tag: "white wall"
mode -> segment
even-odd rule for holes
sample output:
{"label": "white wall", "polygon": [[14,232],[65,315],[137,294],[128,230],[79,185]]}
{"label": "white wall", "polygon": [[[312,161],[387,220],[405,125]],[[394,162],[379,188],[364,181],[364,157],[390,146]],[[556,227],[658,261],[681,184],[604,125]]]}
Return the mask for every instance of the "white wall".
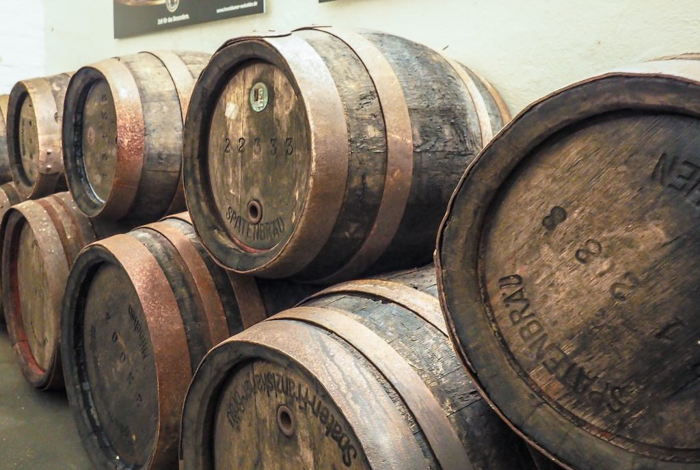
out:
{"label": "white wall", "polygon": [[9,93],[14,83],[21,79],[35,77],[44,75],[45,62],[44,49],[44,28],[43,0],[0,0],[0,94]]}
{"label": "white wall", "polygon": [[448,52],[489,79],[501,92],[513,111],[518,111],[534,99],[574,81],[614,67],[666,55],[700,50],[700,17],[697,0],[582,0],[341,0],[320,4],[315,0],[268,0],[268,14],[232,19],[121,40],[113,40],[113,21],[112,0],[46,0],[46,66],[48,74],[62,72],[105,57],[136,52],[151,48],[191,49],[212,52],[225,40],[254,30],[289,29],[314,23],[318,24],[378,29],[397,34]]}

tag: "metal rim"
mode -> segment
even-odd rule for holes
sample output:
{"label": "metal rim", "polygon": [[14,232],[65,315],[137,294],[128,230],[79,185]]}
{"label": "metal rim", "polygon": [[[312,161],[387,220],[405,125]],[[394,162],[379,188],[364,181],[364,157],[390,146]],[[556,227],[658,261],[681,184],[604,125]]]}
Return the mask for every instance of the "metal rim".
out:
{"label": "metal rim", "polygon": [[[118,59],[108,59],[81,69],[72,77],[66,96],[65,117],[63,128],[64,154],[64,163],[68,185],[81,210],[90,217],[101,216],[117,220],[126,217],[135,200],[142,172],[145,147],[145,127],[141,102],[137,84],[129,68]],[[109,193],[105,201],[98,197],[88,179],[83,158],[81,145],[75,143],[81,141],[83,125],[81,118],[88,94],[94,84],[101,79],[107,82],[113,97],[117,118],[117,156],[115,173]]]}

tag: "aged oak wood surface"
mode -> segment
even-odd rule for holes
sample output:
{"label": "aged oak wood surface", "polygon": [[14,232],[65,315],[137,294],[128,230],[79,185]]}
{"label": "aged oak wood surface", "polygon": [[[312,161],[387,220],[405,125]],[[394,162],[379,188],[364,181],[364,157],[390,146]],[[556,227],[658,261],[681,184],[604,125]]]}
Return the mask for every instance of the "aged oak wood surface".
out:
{"label": "aged oak wood surface", "polygon": [[287,34],[229,40],[214,56],[195,86],[185,131],[185,191],[196,228],[209,252],[223,265],[238,272],[269,278],[292,277],[304,281],[327,285],[359,274],[424,264],[430,260],[438,225],[458,177],[484,144],[509,118],[507,108],[490,85],[461,65],[422,45],[384,33],[350,31],[333,28],[310,28]]}
{"label": "aged oak wood surface", "polygon": [[194,52],[155,51],[109,59],[81,68],[71,81],[66,98],[66,123],[64,127],[66,173],[69,186],[83,212],[90,216],[112,219],[128,219],[143,222],[153,221],[169,213],[182,211],[185,207],[181,176],[183,127],[192,88],[200,72],[210,58],[209,54]]}
{"label": "aged oak wood surface", "polygon": [[[237,299],[244,294],[225,270],[214,262],[198,240],[187,214],[183,213],[89,245],[79,257],[67,283],[64,306],[63,345],[67,392],[83,442],[93,463],[100,468],[172,469],[177,460],[178,429],[182,405],[190,378],[201,360],[210,348],[253,323],[278,310],[264,310],[279,303],[281,308],[288,308],[307,294],[308,287],[298,292],[292,289],[267,292],[260,288],[247,292],[249,298],[259,296],[252,306],[262,306],[263,312],[247,313]],[[262,295],[288,296],[269,303]]]}
{"label": "aged oak wood surface", "polygon": [[4,308],[8,331],[18,361],[26,378],[34,387],[42,389],[60,388],[64,385],[60,354],[60,330],[61,304],[66,281],[70,269],[80,250],[89,243],[120,230],[117,226],[91,221],[80,212],[69,194],[65,192],[32,201],[26,201],[11,207],[5,216],[0,230],[2,238],[2,258],[1,267]]}
{"label": "aged oak wood surface", "polygon": [[[22,201],[21,197],[17,191],[13,181],[0,185],[0,222],[7,211],[14,205]],[[5,323],[3,304],[1,294],[0,297],[0,323]],[[1,250],[1,244],[0,246],[0,252]]]}
{"label": "aged oak wood surface", "polygon": [[22,196],[28,199],[37,199],[66,189],[63,167],[61,132],[64,100],[68,83],[72,74],[66,73],[48,77],[19,81],[13,88],[10,95],[6,119],[9,162],[13,180]]}
{"label": "aged oak wood surface", "polygon": [[6,134],[7,130],[6,125],[7,110],[9,99],[9,95],[0,95],[0,182],[4,183],[12,180],[12,176],[10,170],[9,162],[7,138]]}
{"label": "aged oak wood surface", "polygon": [[431,267],[360,281],[351,281],[322,291],[295,308],[289,309],[225,341],[206,356],[194,378],[185,403],[180,444],[181,469],[238,468],[290,469],[305,468],[450,469],[503,469],[536,468],[524,444],[489,407],[471,383],[449,343],[436,295],[435,270]]}
{"label": "aged oak wood surface", "polygon": [[700,469],[700,316],[695,312],[698,304],[700,173],[700,108],[694,98],[700,90],[700,62],[689,56],[648,63],[580,82],[546,97],[522,112],[484,151],[463,178],[450,205],[438,241],[439,277],[443,304],[457,350],[484,393],[511,425],[567,467],[581,469]]}

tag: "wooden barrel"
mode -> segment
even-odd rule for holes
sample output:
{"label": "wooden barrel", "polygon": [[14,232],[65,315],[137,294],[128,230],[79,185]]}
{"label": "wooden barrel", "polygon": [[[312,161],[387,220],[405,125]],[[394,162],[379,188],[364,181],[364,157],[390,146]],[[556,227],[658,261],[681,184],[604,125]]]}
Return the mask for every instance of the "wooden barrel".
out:
{"label": "wooden barrel", "polygon": [[518,431],[566,466],[581,469],[700,469],[700,329],[699,248],[700,230],[700,122],[700,61],[686,57],[652,62],[582,81],[556,92],[531,105],[494,139],[464,176],[454,196],[438,238],[439,275],[444,308],[460,356],[488,398]]}
{"label": "wooden barrel", "polygon": [[[22,200],[13,182],[11,182],[0,185],[0,222],[7,211],[13,206]],[[0,324],[4,324],[5,320],[4,311],[2,307],[2,297],[0,294]],[[1,245],[0,250],[1,252]],[[1,275],[1,268],[0,273]]]}
{"label": "wooden barrel", "polygon": [[71,80],[66,98],[66,116],[63,131],[66,174],[70,189],[82,211],[92,217],[154,221],[167,214],[184,210],[185,204],[181,179],[183,127],[192,88],[197,77],[211,55],[197,52],[159,51],[109,59],[80,69]]}
{"label": "wooden barrel", "polygon": [[80,212],[69,193],[64,192],[36,200],[23,202],[10,208],[4,218],[0,233],[2,244],[1,273],[5,315],[9,336],[25,378],[35,387],[41,389],[54,389],[63,387],[63,377],[60,355],[60,324],[62,299],[70,268],[81,249],[87,244],[116,232],[118,228],[108,224],[92,222]]}
{"label": "wooden barrel", "polygon": [[65,73],[49,77],[20,81],[14,85],[9,98],[7,118],[7,134],[9,162],[13,180],[22,196],[27,199],[37,199],[66,189],[63,167],[61,135],[61,127],[65,94],[71,74]]}
{"label": "wooden barrel", "polygon": [[236,301],[236,293],[226,271],[214,262],[199,242],[191,225],[183,214],[90,245],[79,256],[67,282],[63,314],[63,356],[67,391],[82,440],[91,459],[98,468],[170,469],[176,467],[178,432],[182,405],[190,378],[205,353],[212,347],[245,327],[244,318]]}
{"label": "wooden barrel", "polygon": [[272,468],[477,469],[518,469],[535,468],[523,441],[512,432],[479,395],[452,350],[437,299],[433,266],[376,279],[349,282],[325,289],[299,307],[282,312],[215,347],[203,360],[190,386],[184,407],[180,448],[181,468],[196,470],[220,468],[255,468],[258,461]]}
{"label": "wooden barrel", "polygon": [[0,95],[0,115],[1,113],[4,119],[7,115],[8,108],[9,102],[9,95],[7,94],[2,94],[4,95]]}
{"label": "wooden barrel", "polygon": [[470,70],[432,50],[402,38],[375,32],[356,32],[333,28],[316,28],[276,37],[249,37],[229,41],[214,56],[202,74],[193,93],[185,136],[185,183],[188,205],[198,233],[209,251],[224,267],[269,278],[295,277],[307,281],[331,283],[367,272],[422,265],[431,260],[437,228],[459,176],[487,140],[509,119],[507,108],[489,85]]}
{"label": "wooden barrel", "polygon": [[6,132],[7,132],[6,125],[7,108],[9,99],[9,95],[0,95],[0,183],[11,181],[12,177],[10,170]]}

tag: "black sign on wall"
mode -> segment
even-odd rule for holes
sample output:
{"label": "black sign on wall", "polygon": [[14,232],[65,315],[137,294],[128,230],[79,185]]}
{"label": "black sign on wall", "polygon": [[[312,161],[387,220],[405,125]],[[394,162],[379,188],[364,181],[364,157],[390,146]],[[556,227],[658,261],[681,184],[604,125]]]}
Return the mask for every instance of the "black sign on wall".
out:
{"label": "black sign on wall", "polygon": [[121,38],[178,27],[265,12],[265,0],[114,0],[114,38]]}

